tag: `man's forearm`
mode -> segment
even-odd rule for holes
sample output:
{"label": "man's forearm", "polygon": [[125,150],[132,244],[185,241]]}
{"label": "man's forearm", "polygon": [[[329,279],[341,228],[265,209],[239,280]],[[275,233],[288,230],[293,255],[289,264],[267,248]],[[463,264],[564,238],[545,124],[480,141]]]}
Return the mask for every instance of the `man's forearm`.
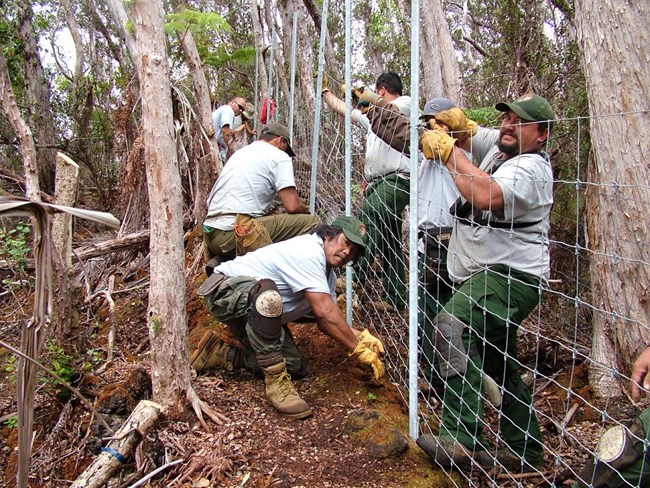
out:
{"label": "man's forearm", "polygon": [[463,153],[460,148],[455,147],[451,155],[447,161],[446,165],[461,195],[475,207],[481,210],[497,210],[504,207],[503,196],[500,186],[489,174],[474,166],[471,162]]}

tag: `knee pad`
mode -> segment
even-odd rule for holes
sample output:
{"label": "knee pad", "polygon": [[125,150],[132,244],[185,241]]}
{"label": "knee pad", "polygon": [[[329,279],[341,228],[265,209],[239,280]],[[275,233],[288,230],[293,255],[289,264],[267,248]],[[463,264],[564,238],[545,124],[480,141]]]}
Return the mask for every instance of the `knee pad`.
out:
{"label": "knee pad", "polygon": [[443,312],[434,318],[435,336],[435,347],[439,360],[439,364],[441,376],[445,379],[463,374],[467,371],[467,353],[463,343],[463,332],[465,327],[464,323],[453,316]]}
{"label": "knee pad", "polygon": [[250,319],[251,325],[255,333],[265,340],[275,341],[279,339],[281,334],[281,317],[283,308],[282,303],[282,299],[280,295],[276,284],[271,279],[263,279],[258,282],[259,284],[256,291],[251,296],[252,308],[250,314]]}

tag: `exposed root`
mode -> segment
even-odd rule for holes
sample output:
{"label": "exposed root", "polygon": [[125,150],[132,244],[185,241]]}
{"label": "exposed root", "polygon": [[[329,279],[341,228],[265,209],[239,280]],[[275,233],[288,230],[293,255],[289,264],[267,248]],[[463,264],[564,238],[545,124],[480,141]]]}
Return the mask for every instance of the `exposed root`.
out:
{"label": "exposed root", "polygon": [[200,399],[193,388],[188,389],[187,397],[199,421],[204,429],[210,433],[210,429],[203,417],[203,412],[218,425],[222,425],[225,423],[230,421],[230,419],[214,409]]}

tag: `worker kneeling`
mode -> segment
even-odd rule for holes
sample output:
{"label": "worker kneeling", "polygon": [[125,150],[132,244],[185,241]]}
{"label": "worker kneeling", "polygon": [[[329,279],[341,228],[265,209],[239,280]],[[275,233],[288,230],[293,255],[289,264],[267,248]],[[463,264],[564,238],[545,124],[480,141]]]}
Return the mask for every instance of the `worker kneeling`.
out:
{"label": "worker kneeling", "polygon": [[367,244],[367,233],[363,224],[353,217],[339,217],[330,225],[321,225],[312,233],[269,245],[219,265],[199,289],[212,315],[226,325],[244,347],[228,346],[212,331],[206,332],[190,360],[192,367],[199,372],[217,366],[232,370],[244,367],[256,373],[263,373],[266,385],[266,395],[273,407],[283,416],[299,419],[309,416],[313,411],[296,391],[291,380],[304,377],[307,371],[287,324],[311,312],[315,317],[320,330],[342,344],[359,362],[372,368],[374,378],[379,379],[385,374],[381,356],[385,352],[382,342],[367,331],[359,331],[349,326],[336,303],[335,287],[336,281],[335,268],[341,268],[364,252]]}

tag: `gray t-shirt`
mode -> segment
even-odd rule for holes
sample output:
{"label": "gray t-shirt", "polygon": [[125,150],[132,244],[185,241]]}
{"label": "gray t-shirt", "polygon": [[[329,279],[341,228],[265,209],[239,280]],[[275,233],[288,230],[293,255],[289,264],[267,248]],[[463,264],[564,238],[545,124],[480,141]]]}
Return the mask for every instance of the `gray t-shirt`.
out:
{"label": "gray t-shirt", "polygon": [[330,294],[336,301],[335,289],[336,277],[331,269],[328,274],[322,238],[315,234],[307,234],[269,245],[226,262],[215,269],[229,276],[248,276],[258,279],[271,279],[277,286],[283,302],[282,323],[287,323],[300,317],[311,311],[311,307],[304,296],[304,292],[317,292]]}
{"label": "gray t-shirt", "polygon": [[203,225],[218,229],[229,231],[234,229],[236,214],[240,213],[256,217],[266,215],[274,208],[275,200],[279,191],[285,188],[296,186],[291,158],[283,151],[265,141],[256,141],[244,147],[233,154],[212,189],[208,198],[208,213]]}
{"label": "gray t-shirt", "polygon": [[[548,234],[550,226],[549,216],[553,200],[553,175],[550,163],[541,153],[530,153],[513,157],[502,162],[498,158],[501,152],[494,146],[487,153],[482,162],[480,168],[485,171],[489,171],[492,165],[502,163],[492,175],[503,193],[504,207],[495,212],[483,211],[476,218],[505,224],[507,228],[497,228],[490,225],[466,225],[455,221],[448,257],[448,268],[453,281],[464,281],[477,272],[496,264],[502,264],[545,280],[549,278],[550,264]],[[535,223],[527,226],[516,228],[517,223]]]}

